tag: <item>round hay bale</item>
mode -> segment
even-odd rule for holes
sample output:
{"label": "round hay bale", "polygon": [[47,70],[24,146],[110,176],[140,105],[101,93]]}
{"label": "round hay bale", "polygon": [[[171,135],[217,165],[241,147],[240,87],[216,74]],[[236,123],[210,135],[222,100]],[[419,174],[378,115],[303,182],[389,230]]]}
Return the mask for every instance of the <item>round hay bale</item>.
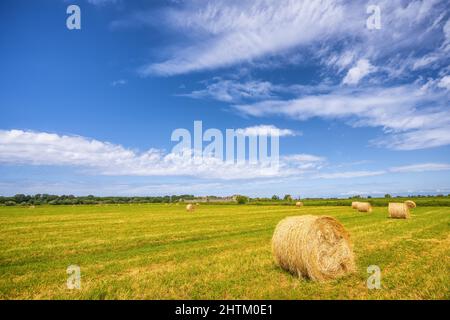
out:
{"label": "round hay bale", "polygon": [[408,207],[408,208],[412,209],[416,208],[416,203],[414,201],[408,200],[404,202]]}
{"label": "round hay bale", "polygon": [[360,202],[352,202],[352,209],[357,209],[357,207],[359,203]]}
{"label": "round hay bale", "polygon": [[299,276],[311,279],[315,281],[322,281],[340,277],[355,270],[355,263],[349,235],[344,228],[336,219],[326,216],[317,216],[308,215],[302,216],[289,217],[281,221],[277,226],[272,239],[272,250],[275,261],[281,268]]}
{"label": "round hay bale", "polygon": [[29,209],[35,209],[35,205],[31,205],[30,207],[29,205]]}
{"label": "round hay bale", "polygon": [[189,204],[186,206],[186,210],[189,212],[193,212],[194,210],[194,205],[193,204]]}
{"label": "round hay bale", "polygon": [[366,212],[371,213],[373,210],[371,204],[367,202],[358,202],[357,206],[357,210],[360,212]]}
{"label": "round hay bale", "polygon": [[296,202],[296,207],[303,207],[304,205],[304,203],[299,201],[300,202]]}
{"label": "round hay bale", "polygon": [[410,217],[410,213],[409,208],[406,203],[389,203],[388,212],[389,210],[389,216],[390,218],[399,219],[407,219]]}

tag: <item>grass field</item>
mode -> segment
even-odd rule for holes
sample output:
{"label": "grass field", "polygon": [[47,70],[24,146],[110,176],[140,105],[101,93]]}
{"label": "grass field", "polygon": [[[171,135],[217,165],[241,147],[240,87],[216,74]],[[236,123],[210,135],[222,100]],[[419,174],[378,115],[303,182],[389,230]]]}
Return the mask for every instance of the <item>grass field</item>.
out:
{"label": "grass field", "polygon": [[[166,205],[107,205],[101,206],[44,206],[31,209],[20,207],[0,207],[0,299],[450,299],[450,207],[420,207],[414,210],[410,220],[393,220],[387,218],[387,208],[376,207],[373,214],[360,214],[348,207],[307,207],[299,208],[284,206],[200,206],[195,213],[187,213],[184,206]],[[342,222],[351,235],[357,260],[357,272],[342,279],[321,283],[299,279],[281,270],[273,263],[270,242],[276,224],[284,217],[301,214],[319,214],[332,215]],[[382,290],[368,290],[366,284],[368,276],[367,269],[369,265],[378,265],[382,271]],[[70,265],[80,265],[82,275],[81,290],[68,290],[66,268]]]}

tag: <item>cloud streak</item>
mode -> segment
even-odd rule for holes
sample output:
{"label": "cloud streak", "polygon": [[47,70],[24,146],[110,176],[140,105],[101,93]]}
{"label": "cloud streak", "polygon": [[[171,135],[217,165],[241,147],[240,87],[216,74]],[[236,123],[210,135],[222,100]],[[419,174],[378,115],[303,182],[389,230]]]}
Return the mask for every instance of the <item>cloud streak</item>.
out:
{"label": "cloud streak", "polygon": [[[238,164],[229,163],[220,159],[205,156],[199,159],[192,156],[192,150],[187,150],[182,153],[166,153],[161,150],[153,149],[143,152],[132,150],[119,145],[78,136],[61,135],[42,132],[34,132],[18,130],[0,131],[0,163],[6,164],[60,166],[69,166],[87,169],[89,174],[113,176],[183,176],[228,180],[278,177],[293,174],[301,174],[306,170],[313,170],[320,161],[315,156],[295,158],[280,158],[280,168],[262,162],[255,164],[246,163]],[[281,130],[273,126],[261,126],[242,129],[249,134],[255,134],[270,130],[277,130],[280,136],[293,135],[292,130]]]}
{"label": "cloud streak", "polygon": [[374,88],[349,90],[338,87],[328,93],[323,94],[307,95],[294,99],[286,100],[267,100],[250,104],[237,105],[233,106],[239,113],[256,117],[282,116],[304,121],[312,118],[335,119],[340,119],[355,127],[381,127],[388,136],[373,141],[373,144],[399,150],[410,150],[430,148],[450,144],[450,113],[447,106],[448,94],[444,91],[433,91],[425,94],[416,86],[405,85],[389,88]]}
{"label": "cloud streak", "polygon": [[328,0],[308,1],[270,0],[245,1],[223,0],[205,2],[201,1],[190,1],[180,9],[166,9],[164,22],[175,30],[184,30],[188,34],[196,34],[201,41],[193,41],[189,46],[172,53],[173,57],[158,63],[150,63],[141,69],[141,74],[173,75],[228,66],[257,59],[263,56],[278,53],[300,45],[306,45],[316,40],[331,38],[338,32],[343,32],[349,28],[350,23],[345,18],[345,9],[341,1]]}
{"label": "cloud streak", "polygon": [[[381,7],[382,19],[382,29],[374,31],[365,27],[368,16],[366,12],[367,3],[342,0],[293,1],[289,0],[264,0],[248,1],[226,0],[204,1],[192,0],[159,11],[163,25],[177,34],[183,29],[184,45],[166,50],[167,59],[146,64],[139,71],[144,75],[160,75],[169,76],[205,70],[234,66],[244,63],[260,63],[264,65],[264,60],[274,56],[294,56],[300,52],[307,61],[319,60],[322,65],[343,71],[356,62],[348,72],[343,83],[356,83],[373,71],[367,61],[371,61],[373,65],[383,62],[381,70],[393,77],[398,77],[405,71],[426,67],[434,67],[445,64],[446,56],[448,56],[450,27],[446,13],[446,0],[414,0],[406,3],[401,0],[381,0],[376,3]],[[153,13],[149,13],[147,20],[141,12],[134,23],[145,24],[154,19]],[[408,52],[408,58],[398,59],[401,52]],[[297,63],[305,63],[304,59],[300,59]],[[287,58],[291,62],[298,59]]]}

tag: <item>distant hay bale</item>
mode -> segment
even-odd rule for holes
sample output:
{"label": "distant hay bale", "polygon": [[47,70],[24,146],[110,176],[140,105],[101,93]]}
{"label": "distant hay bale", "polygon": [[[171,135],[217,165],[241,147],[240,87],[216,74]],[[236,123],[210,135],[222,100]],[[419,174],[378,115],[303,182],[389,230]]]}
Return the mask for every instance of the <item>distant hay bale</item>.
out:
{"label": "distant hay bale", "polygon": [[303,207],[304,205],[304,203],[299,201],[300,202],[296,202],[296,207]]}
{"label": "distant hay bale", "polygon": [[416,203],[414,201],[408,200],[404,202],[406,203],[405,204],[409,207],[408,208],[412,209],[416,208]]}
{"label": "distant hay bale", "polygon": [[389,207],[388,209],[390,218],[399,219],[407,219],[410,217],[410,213],[408,205],[404,203],[389,203]]}
{"label": "distant hay bale", "polygon": [[360,212],[366,212],[371,213],[373,211],[372,206],[370,203],[366,202],[358,202],[357,206],[357,210]]}
{"label": "distant hay bale", "polygon": [[196,206],[200,206],[200,204],[198,203],[196,203]]}
{"label": "distant hay bale", "polygon": [[317,216],[307,215],[301,216],[289,217],[281,221],[277,226],[272,239],[272,250],[275,261],[281,268],[299,276],[311,279],[315,281],[322,281],[340,277],[355,270],[354,257],[350,242],[349,235],[344,228],[336,219],[326,216]]}
{"label": "distant hay bale", "polygon": [[194,210],[194,205],[193,204],[189,204],[186,206],[186,210],[189,212],[193,212]]}
{"label": "distant hay bale", "polygon": [[30,207],[29,205],[29,209],[35,209],[35,205],[31,205]]}
{"label": "distant hay bale", "polygon": [[352,209],[357,209],[357,207],[359,203],[360,202],[352,202]]}

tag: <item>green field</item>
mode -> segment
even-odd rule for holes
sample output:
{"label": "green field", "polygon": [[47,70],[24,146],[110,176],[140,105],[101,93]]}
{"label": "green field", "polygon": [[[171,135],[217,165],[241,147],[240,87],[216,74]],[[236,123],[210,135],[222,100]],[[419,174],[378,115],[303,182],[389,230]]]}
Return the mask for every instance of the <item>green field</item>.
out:
{"label": "green field", "polygon": [[[147,205],[59,206],[39,206],[34,209],[23,207],[0,207],[0,299],[450,299],[450,207],[420,207],[414,210],[410,220],[387,219],[387,207],[376,207],[372,214],[357,213],[348,207],[313,207],[230,205],[225,206],[201,205],[195,213],[187,213],[183,205]],[[297,278],[281,270],[273,263],[270,242],[276,224],[284,217],[302,214],[332,215],[342,222],[351,235],[357,262],[357,272],[344,278],[324,283],[318,283]],[[369,265],[378,265],[382,271],[382,290],[368,290],[366,284],[368,276],[367,269]],[[70,265],[79,265],[82,273],[81,290],[68,290],[66,268]]]}

